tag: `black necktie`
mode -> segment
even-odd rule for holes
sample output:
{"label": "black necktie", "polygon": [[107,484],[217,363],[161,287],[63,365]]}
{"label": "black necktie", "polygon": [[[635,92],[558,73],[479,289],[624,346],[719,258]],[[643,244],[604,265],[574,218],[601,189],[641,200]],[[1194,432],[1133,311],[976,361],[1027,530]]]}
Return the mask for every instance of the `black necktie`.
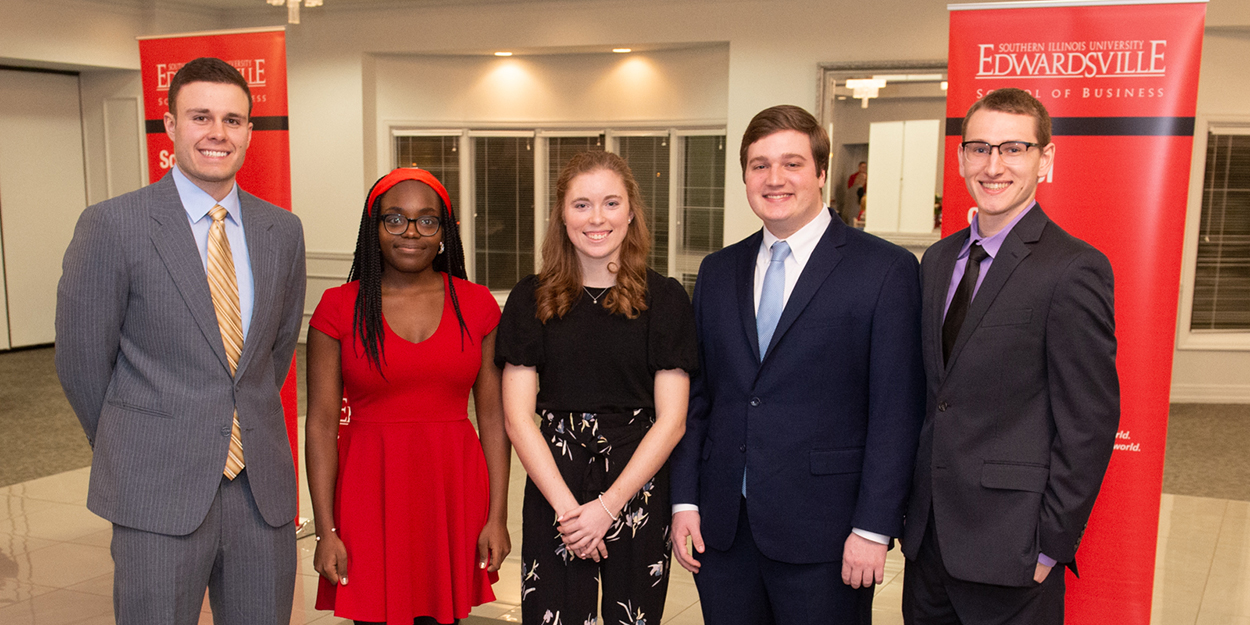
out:
{"label": "black necktie", "polygon": [[970,248],[969,258],[962,277],[946,314],[943,326],[942,342],[944,363],[948,361],[953,348],[968,311],[979,276],[981,262],[990,255],[975,241]]}

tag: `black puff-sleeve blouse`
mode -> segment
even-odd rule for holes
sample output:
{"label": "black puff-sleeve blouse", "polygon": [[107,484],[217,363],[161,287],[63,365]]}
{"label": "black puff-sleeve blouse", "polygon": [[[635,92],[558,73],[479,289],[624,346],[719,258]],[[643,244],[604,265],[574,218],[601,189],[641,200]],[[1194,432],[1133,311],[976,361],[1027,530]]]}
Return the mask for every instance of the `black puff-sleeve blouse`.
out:
{"label": "black puff-sleeve blouse", "polygon": [[595,304],[587,292],[562,318],[554,318],[543,324],[537,319],[534,292],[538,282],[534,274],[522,279],[510,293],[498,327],[495,356],[496,364],[501,368],[506,364],[535,367],[539,375],[538,411],[607,413],[624,412],[639,408],[654,408],[654,375],[659,370],[682,369],[693,374],[697,366],[696,342],[692,308],[686,292],[679,282],[647,270],[648,308],[635,319],[612,313],[599,304]]}

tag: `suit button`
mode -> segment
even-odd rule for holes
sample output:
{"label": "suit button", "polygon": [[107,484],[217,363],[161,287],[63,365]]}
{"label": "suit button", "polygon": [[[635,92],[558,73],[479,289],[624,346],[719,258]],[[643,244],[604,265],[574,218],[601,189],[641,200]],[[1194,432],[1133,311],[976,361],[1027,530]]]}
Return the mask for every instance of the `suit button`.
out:
{"label": "suit button", "polygon": [[948,402],[943,401],[938,404],[937,408],[939,412],[945,412],[949,406]]}
{"label": "suit button", "polygon": [[221,432],[222,436],[230,436],[232,428],[230,426],[226,426],[221,428]]}
{"label": "suit button", "polygon": [[746,447],[745,445],[741,445],[739,450],[741,453],[745,453],[746,449]]}
{"label": "suit button", "polygon": [[754,397],[750,399],[750,406],[754,407],[758,407],[761,403],[761,401],[758,397]]}

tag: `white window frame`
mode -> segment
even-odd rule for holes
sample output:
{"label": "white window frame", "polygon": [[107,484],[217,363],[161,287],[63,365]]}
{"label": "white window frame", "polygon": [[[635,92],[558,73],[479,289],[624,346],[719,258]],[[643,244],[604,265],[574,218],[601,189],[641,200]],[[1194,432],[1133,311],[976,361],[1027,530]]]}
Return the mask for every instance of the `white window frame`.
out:
{"label": "white window frame", "polygon": [[1181,283],[1176,334],[1176,349],[1181,350],[1226,351],[1250,351],[1250,330],[1192,330],[1192,308],[1201,220],[1203,187],[1205,179],[1206,156],[1209,133],[1250,135],[1250,116],[1240,115],[1199,115],[1196,119],[1191,165],[1189,195],[1187,205],[1181,273]]}

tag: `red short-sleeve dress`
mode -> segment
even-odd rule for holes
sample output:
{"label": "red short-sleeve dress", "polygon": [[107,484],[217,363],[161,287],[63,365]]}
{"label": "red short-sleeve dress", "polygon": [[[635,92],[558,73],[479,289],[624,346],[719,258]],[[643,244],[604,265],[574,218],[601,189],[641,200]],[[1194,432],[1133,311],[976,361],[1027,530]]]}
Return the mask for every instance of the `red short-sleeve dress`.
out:
{"label": "red short-sleeve dress", "polygon": [[338,445],[339,461],[334,523],[347,551],[349,584],[336,586],[321,578],[315,608],[333,611],[338,616],[355,620],[410,624],[416,616],[431,616],[444,623],[467,616],[472,606],[495,600],[490,585],[499,578],[478,567],[476,542],[489,514],[489,481],[483,450],[467,414],[467,400],[480,368],[482,343],[499,322],[500,308],[487,288],[454,278],[455,292],[469,332],[463,338],[450,294],[446,294],[440,325],[430,338],[414,345],[385,326],[383,372],[371,367],[359,338],[353,334],[354,305],[360,284],[353,282],[325,291],[309,325],[340,342],[344,392],[350,407],[350,422],[340,427]]}

